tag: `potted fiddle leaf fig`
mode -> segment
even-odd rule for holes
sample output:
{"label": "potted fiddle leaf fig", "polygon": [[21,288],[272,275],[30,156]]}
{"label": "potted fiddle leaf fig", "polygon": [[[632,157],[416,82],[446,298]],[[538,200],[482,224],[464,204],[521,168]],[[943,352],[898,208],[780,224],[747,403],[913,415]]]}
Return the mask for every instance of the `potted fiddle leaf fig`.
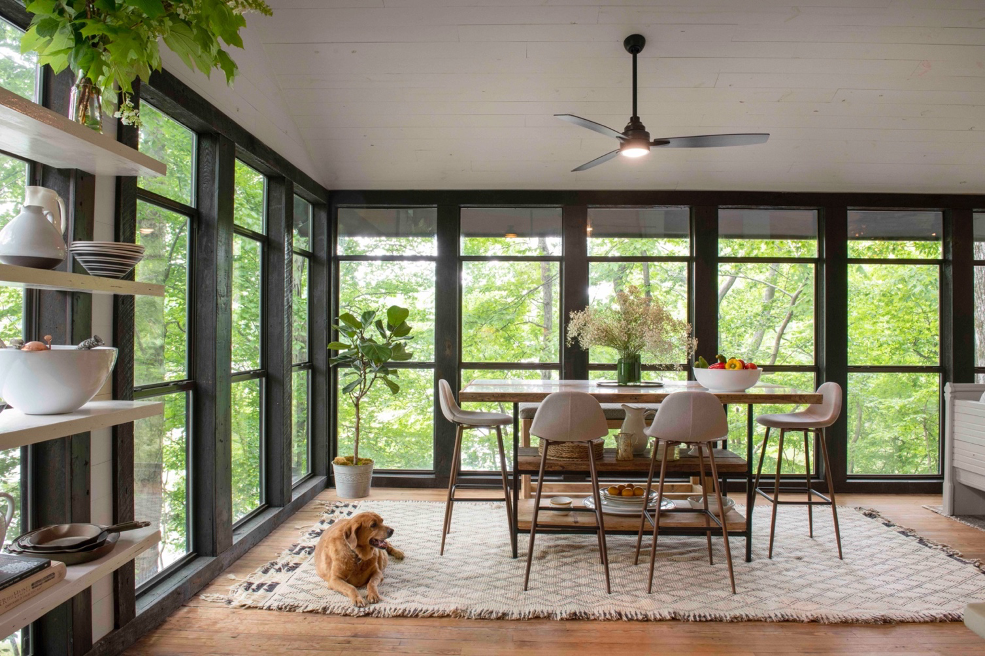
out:
{"label": "potted fiddle leaf fig", "polygon": [[338,353],[330,359],[330,366],[338,367],[342,394],[347,395],[354,408],[353,455],[337,456],[333,461],[334,478],[338,496],[345,498],[362,498],[368,496],[372,477],[373,459],[359,457],[359,445],[361,433],[361,404],[377,382],[381,381],[394,395],[399,393],[398,372],[389,363],[411,360],[412,353],[407,350],[407,343],[412,339],[410,326],[406,321],[410,310],[397,306],[390,306],[383,317],[378,318],[378,312],[372,310],[363,312],[358,316],[348,312],[340,314],[337,325],[332,326],[338,331],[340,340],[329,343],[328,348]]}
{"label": "potted fiddle leaf fig", "polygon": [[40,65],[48,64],[56,74],[69,67],[76,79],[70,107],[72,119],[101,132],[101,109],[108,114],[115,113],[117,92],[122,96],[116,116],[126,125],[139,126],[139,115],[130,98],[135,79],[148,80],[152,71],[162,70],[158,42],[162,41],[190,68],[196,68],[208,77],[213,68],[221,69],[230,85],[237,72],[236,64],[222,46],[244,47],[239,31],[247,24],[242,14],[253,11],[269,16],[273,12],[264,0],[28,0],[26,10],[34,15],[30,26],[21,39],[21,52],[38,52]]}

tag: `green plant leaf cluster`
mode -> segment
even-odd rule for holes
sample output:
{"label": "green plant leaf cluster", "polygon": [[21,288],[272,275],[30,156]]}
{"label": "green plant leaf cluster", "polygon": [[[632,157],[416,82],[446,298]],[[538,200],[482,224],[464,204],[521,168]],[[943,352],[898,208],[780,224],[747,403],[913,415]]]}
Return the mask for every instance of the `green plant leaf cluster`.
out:
{"label": "green plant leaf cluster", "polygon": [[21,39],[21,52],[38,52],[40,64],[50,66],[55,73],[69,68],[79,77],[86,77],[101,90],[104,112],[113,113],[117,89],[125,95],[132,93],[134,79],[148,80],[151,72],[162,69],[158,44],[159,38],[190,67],[210,76],[212,69],[220,69],[230,84],[236,76],[237,66],[222,45],[243,48],[239,30],[247,24],[242,13],[252,10],[271,15],[271,9],[261,0],[31,0],[25,8],[34,15],[30,27]]}
{"label": "green plant leaf cluster", "polygon": [[407,349],[407,342],[414,338],[410,334],[412,329],[406,320],[410,314],[408,309],[394,305],[389,307],[383,317],[375,310],[363,311],[359,317],[349,312],[342,313],[333,327],[340,334],[340,341],[331,342],[327,347],[339,353],[330,359],[330,366],[337,366],[346,370],[341,376],[343,393],[348,395],[355,409],[355,433],[353,462],[359,462],[360,404],[378,379],[395,395],[401,390],[397,380],[399,371],[387,365],[391,362],[409,361],[414,355]]}

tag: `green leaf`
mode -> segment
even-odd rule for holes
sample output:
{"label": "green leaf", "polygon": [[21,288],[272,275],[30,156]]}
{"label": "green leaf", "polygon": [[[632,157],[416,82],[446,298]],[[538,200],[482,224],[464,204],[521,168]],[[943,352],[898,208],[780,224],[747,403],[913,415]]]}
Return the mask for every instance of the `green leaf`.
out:
{"label": "green leaf", "polygon": [[392,333],[394,337],[402,337],[408,335],[411,331],[411,326],[405,322],[403,322],[393,329]]}
{"label": "green leaf", "polygon": [[361,380],[358,379],[351,382],[342,388],[342,393],[349,394],[353,390],[360,384]]}
{"label": "green leaf", "polygon": [[388,308],[387,313],[388,326],[392,329],[399,327],[406,320],[409,315],[409,310],[395,305]]}
{"label": "green leaf", "polygon": [[349,313],[344,313],[339,316],[340,320],[348,325],[354,329],[358,330],[362,328],[362,326],[357,318],[353,315]]}
{"label": "green leaf", "polygon": [[392,350],[391,359],[395,361],[405,361],[410,360],[413,356],[412,352],[407,352],[403,342],[395,343]]}
{"label": "green leaf", "polygon": [[361,323],[364,328],[367,328],[371,326],[376,316],[377,312],[370,310],[362,313],[361,318]]}
{"label": "green leaf", "polygon": [[382,320],[378,319],[374,322],[374,324],[378,331],[382,339],[386,340],[387,336],[385,328],[384,328]]}
{"label": "green leaf", "polygon": [[395,382],[386,377],[380,378],[384,383],[390,390],[393,394],[397,394],[400,390],[399,385]]}
{"label": "green leaf", "polygon": [[220,49],[217,53],[217,59],[220,69],[224,72],[228,84],[231,84],[238,72],[238,67],[232,59],[224,50]]}
{"label": "green leaf", "polygon": [[372,342],[365,342],[360,345],[359,349],[363,355],[377,363],[387,362],[391,357],[392,353],[391,348]]}
{"label": "green leaf", "polygon": [[153,20],[166,12],[161,0],[124,0],[124,4],[138,9],[145,14],[148,18]]}
{"label": "green leaf", "polygon": [[330,342],[327,348],[330,350],[337,350],[342,351],[349,350],[352,345],[341,342],[334,341]]}
{"label": "green leaf", "polygon": [[45,38],[49,38],[54,36],[60,26],[60,22],[54,18],[49,17],[41,20],[33,28],[39,37]]}
{"label": "green leaf", "polygon": [[164,35],[163,39],[170,49],[181,58],[184,63],[190,68],[196,68],[193,60],[193,56],[198,56],[200,52],[200,48],[194,39],[192,30],[185,22],[175,22],[171,27],[170,32]]}
{"label": "green leaf", "polygon": [[27,4],[25,8],[29,12],[33,14],[54,14],[57,7],[56,0],[34,0]]}

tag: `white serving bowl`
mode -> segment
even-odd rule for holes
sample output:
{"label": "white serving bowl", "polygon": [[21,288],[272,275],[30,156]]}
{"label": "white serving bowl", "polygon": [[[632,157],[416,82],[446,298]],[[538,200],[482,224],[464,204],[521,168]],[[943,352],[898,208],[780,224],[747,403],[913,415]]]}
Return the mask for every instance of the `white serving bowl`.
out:
{"label": "white serving bowl", "polygon": [[[702,495],[695,495],[687,497],[687,500],[691,508],[695,510],[704,510],[704,504]],[[715,496],[709,493],[708,502],[709,512],[718,513],[719,509]],[[731,498],[727,497],[723,497],[723,504],[727,510],[732,509],[736,502]]]}
{"label": "white serving bowl", "polygon": [[51,350],[37,351],[27,351],[10,348],[0,349],[0,396],[13,408],[29,415],[49,415],[73,412],[91,400],[97,393],[114,367],[117,357],[117,349],[112,347],[98,347],[88,350],[81,350],[74,346],[52,346]]}
{"label": "white serving bowl", "polygon": [[754,369],[731,370],[719,369],[705,369],[693,367],[693,372],[697,381],[703,386],[711,391],[724,392],[741,392],[747,390],[758,382],[762,369]]}

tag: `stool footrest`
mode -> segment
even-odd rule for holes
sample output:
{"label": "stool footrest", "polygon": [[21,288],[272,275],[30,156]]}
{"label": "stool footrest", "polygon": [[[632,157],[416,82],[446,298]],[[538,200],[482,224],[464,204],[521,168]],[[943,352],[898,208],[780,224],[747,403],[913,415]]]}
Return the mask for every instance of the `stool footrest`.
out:
{"label": "stool footrest", "polygon": [[479,490],[486,489],[493,489],[502,490],[502,484],[470,483],[457,483],[452,486],[454,490],[459,488],[464,489],[475,489]]}
{"label": "stool footrest", "polygon": [[[813,489],[806,490],[805,488],[788,488],[782,487],[778,489],[778,493],[801,494],[809,493],[822,499],[822,501],[815,501],[779,500],[775,502],[779,505],[814,505],[825,506],[834,505],[829,497]],[[758,488],[754,491],[771,503],[775,503],[772,494],[767,493],[764,489]]]}
{"label": "stool footrest", "polygon": [[452,497],[450,502],[504,502],[506,498],[502,497],[470,497],[458,498]]}

